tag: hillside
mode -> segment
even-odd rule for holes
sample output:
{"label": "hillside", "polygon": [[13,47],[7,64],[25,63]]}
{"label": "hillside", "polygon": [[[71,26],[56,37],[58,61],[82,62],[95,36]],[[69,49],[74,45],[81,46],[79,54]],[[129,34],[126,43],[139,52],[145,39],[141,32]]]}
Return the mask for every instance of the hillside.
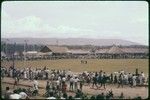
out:
{"label": "hillside", "polygon": [[[103,46],[109,46],[114,44],[119,45],[127,46],[132,45],[142,45],[134,42],[118,39],[96,39],[80,38],[57,38],[59,39],[55,38],[9,38],[9,42],[7,43],[12,43],[16,42],[18,44],[24,44],[24,40],[25,40],[29,41],[26,43],[31,44],[35,44],[39,45],[37,44],[48,45],[56,45],[58,42],[58,45],[88,45]],[[1,41],[6,41],[6,38],[2,38]]]}

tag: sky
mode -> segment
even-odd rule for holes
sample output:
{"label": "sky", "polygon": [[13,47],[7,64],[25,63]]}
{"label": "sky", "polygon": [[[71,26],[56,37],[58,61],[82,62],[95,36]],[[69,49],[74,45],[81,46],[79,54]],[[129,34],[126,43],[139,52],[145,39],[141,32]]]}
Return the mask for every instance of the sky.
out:
{"label": "sky", "polygon": [[145,1],[6,1],[2,3],[1,16],[1,38],[21,38],[25,37],[40,38],[86,38],[107,39],[121,39],[139,43],[141,44],[148,45],[149,38],[148,25],[148,3]]}

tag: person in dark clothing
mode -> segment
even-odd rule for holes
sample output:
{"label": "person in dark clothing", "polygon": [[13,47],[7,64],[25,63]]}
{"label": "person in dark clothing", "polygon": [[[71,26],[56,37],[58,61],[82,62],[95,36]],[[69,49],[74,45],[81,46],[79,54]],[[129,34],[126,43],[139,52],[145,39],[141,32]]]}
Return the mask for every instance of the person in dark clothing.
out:
{"label": "person in dark clothing", "polygon": [[95,100],[96,99],[95,96],[91,96],[90,100]]}
{"label": "person in dark clothing", "polygon": [[111,73],[110,77],[111,81],[109,82],[113,83],[113,74]]}
{"label": "person in dark clothing", "polygon": [[80,89],[82,92],[83,83],[84,85],[84,80],[82,78],[80,81]]}
{"label": "person in dark clothing", "polygon": [[50,88],[49,80],[48,82],[47,80],[46,91],[48,92]]}
{"label": "person in dark clothing", "polygon": [[71,96],[68,97],[69,100],[73,100],[73,97]]}
{"label": "person in dark clothing", "polygon": [[4,95],[4,99],[9,99],[9,97],[12,93],[9,88],[10,87],[6,87],[6,91]]}
{"label": "person in dark clothing", "polygon": [[103,94],[99,94],[96,96],[96,100],[104,100],[104,94],[102,93]]}
{"label": "person in dark clothing", "polygon": [[102,80],[102,84],[104,87],[105,90],[106,88],[106,76],[105,72],[104,72]]}
{"label": "person in dark clothing", "polygon": [[100,86],[101,88],[102,84],[102,78],[101,74],[99,74],[98,79],[98,83]]}
{"label": "person in dark clothing", "polygon": [[117,75],[115,75],[114,78],[114,84],[118,83],[117,82]]}
{"label": "person in dark clothing", "polygon": [[67,99],[68,97],[67,93],[63,93],[63,98]]}
{"label": "person in dark clothing", "polygon": [[97,79],[95,75],[93,78],[93,81],[92,88],[94,88],[94,84],[98,89],[97,83]]}
{"label": "person in dark clothing", "polygon": [[13,88],[15,88],[15,86],[19,85],[18,84],[18,80],[16,76],[14,79],[15,79],[14,83],[14,87]]}
{"label": "person in dark clothing", "polygon": [[48,73],[46,71],[46,79],[48,79]]}
{"label": "person in dark clothing", "polygon": [[123,76],[122,72],[119,76],[118,85],[118,89],[121,85],[123,89]]}

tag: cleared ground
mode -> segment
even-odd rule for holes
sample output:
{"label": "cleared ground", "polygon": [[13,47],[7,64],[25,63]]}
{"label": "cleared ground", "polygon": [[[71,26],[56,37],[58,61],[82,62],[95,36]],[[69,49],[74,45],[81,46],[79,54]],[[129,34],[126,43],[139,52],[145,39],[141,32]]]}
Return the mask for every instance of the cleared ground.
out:
{"label": "cleared ground", "polygon": [[[58,60],[46,60],[28,61],[15,61],[15,66],[19,68],[25,68],[25,66],[28,67],[33,67],[42,68],[46,66],[47,68],[52,69],[70,69],[74,72],[91,71],[96,71],[103,70],[108,73],[109,73],[121,70],[122,69],[128,72],[135,72],[135,69],[138,68],[140,73],[142,71],[146,74],[148,74],[149,64],[148,59],[87,59],[87,64],[81,64],[81,60],[79,59],[60,59]],[[4,62],[6,61],[2,62],[1,61],[1,65],[10,66],[12,63],[12,61],[8,62]]]}
{"label": "cleared ground", "polygon": [[[125,97],[126,98],[130,98],[128,97],[133,98],[139,96],[140,96],[144,99],[148,97],[148,87],[138,87],[132,88],[128,86],[125,86],[122,88],[123,87],[117,88],[118,85],[114,85],[110,84],[112,85],[107,84],[106,86],[106,90],[105,91],[102,87],[100,90],[91,89],[91,87],[90,89],[91,85],[89,86],[85,86],[84,84],[83,89],[83,93],[90,95],[97,95],[102,93],[103,92],[105,94],[110,90],[112,89],[115,97],[118,96],[120,96],[121,92],[123,92]],[[33,99],[43,99],[46,97],[43,97],[43,95],[46,91],[45,92],[46,82],[45,80],[38,80],[39,84],[40,87],[44,87],[43,88],[39,88],[39,91],[40,95],[35,97],[30,97]],[[1,86],[3,91],[4,89],[5,91],[6,86],[9,86],[13,91],[13,85],[7,84],[10,83],[14,83],[14,79],[10,78],[4,78],[4,80],[2,80]],[[21,79],[19,83],[20,85],[17,87],[26,88],[30,88],[28,87],[27,86],[33,86],[33,81],[27,80],[23,80]],[[71,95],[73,96],[76,94],[72,92],[66,92],[69,94],[67,95]],[[67,91],[69,90],[69,85],[68,83]],[[22,86],[22,85],[26,85],[26,86]]]}

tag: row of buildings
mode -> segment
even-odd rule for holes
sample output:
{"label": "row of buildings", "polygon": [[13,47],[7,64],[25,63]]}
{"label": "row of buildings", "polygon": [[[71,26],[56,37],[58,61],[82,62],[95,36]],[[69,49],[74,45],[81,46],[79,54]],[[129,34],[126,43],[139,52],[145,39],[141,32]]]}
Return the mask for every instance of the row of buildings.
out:
{"label": "row of buildings", "polygon": [[[114,59],[119,58],[117,59],[124,58],[147,58],[149,57],[149,53],[148,48],[144,48],[124,47],[121,48],[115,45],[114,45],[109,48],[92,49],[68,49],[67,47],[59,46],[45,46],[39,51],[30,51],[24,52],[23,51],[22,56],[17,52],[14,53],[14,57],[17,59],[23,58],[32,59],[53,59],[70,58],[96,58],[101,59],[105,58]],[[6,56],[3,51],[2,53],[1,51],[1,58]]]}

